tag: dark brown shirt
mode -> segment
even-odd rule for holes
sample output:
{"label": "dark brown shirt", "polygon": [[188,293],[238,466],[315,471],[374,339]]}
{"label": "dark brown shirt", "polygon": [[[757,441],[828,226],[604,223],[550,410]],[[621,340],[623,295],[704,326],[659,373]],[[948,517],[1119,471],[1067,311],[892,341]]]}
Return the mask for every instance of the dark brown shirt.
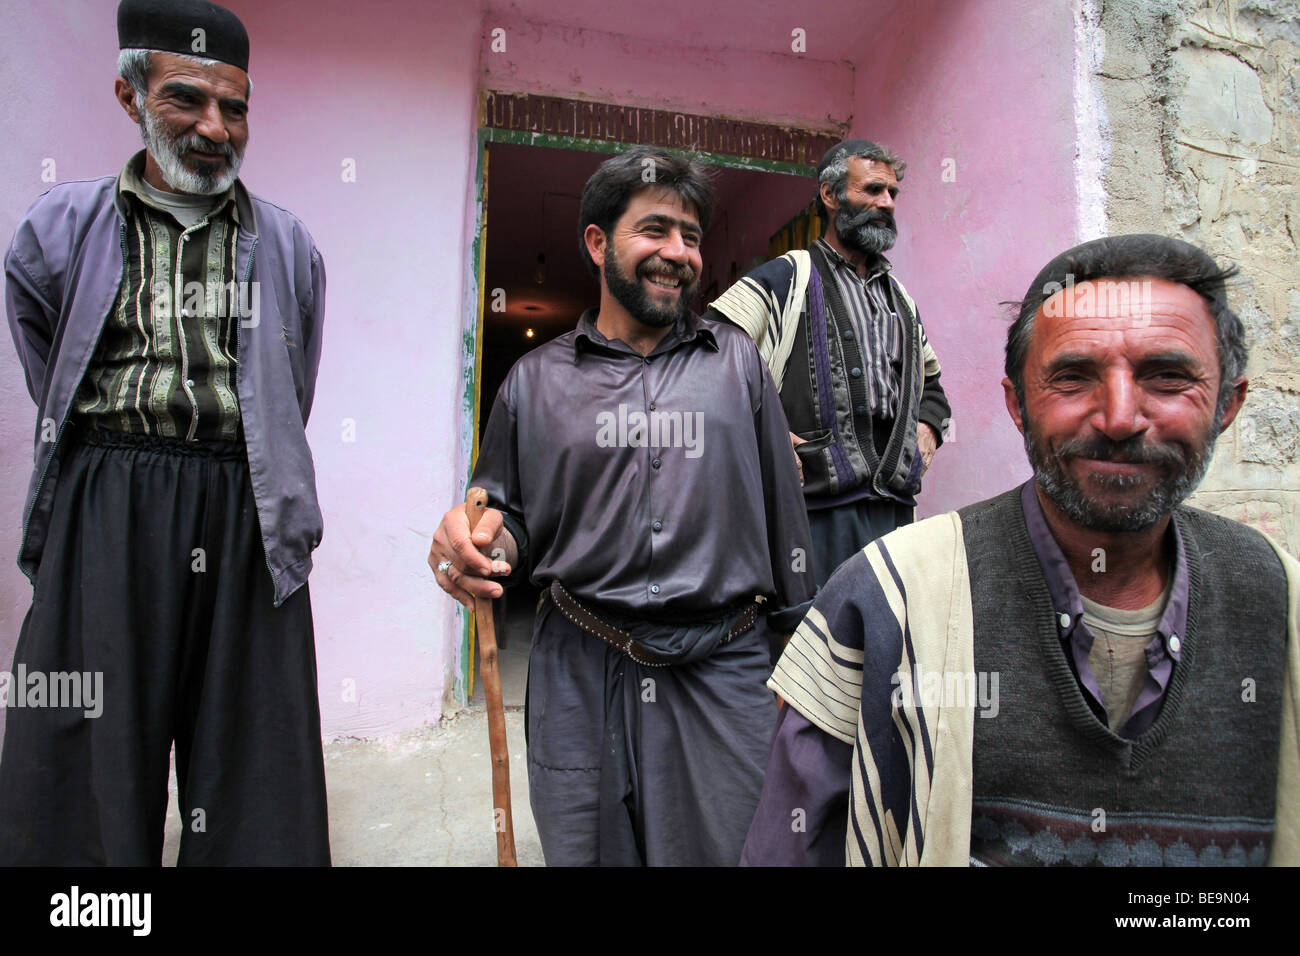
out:
{"label": "dark brown shirt", "polygon": [[520,564],[541,587],[558,578],[577,598],[650,621],[700,619],[761,594],[767,598],[770,623],[780,631],[791,631],[809,607],[815,588],[807,520],[780,397],[752,341],[737,328],[693,317],[677,326],[646,358],[598,332],[593,309],[581,316],[576,329],[533,350],[516,363],[500,389],[486,430],[472,483],[486,489],[493,507],[501,508],[521,548]]}

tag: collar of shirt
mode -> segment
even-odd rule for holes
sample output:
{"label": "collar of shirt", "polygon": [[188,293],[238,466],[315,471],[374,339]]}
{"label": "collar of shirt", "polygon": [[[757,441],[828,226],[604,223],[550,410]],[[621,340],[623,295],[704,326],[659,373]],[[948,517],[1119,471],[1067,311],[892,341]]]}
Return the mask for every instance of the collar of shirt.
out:
{"label": "collar of shirt", "polygon": [[[150,200],[143,187],[143,174],[146,152],[142,150],[135,154],[128,160],[119,176],[118,185],[119,198],[127,194],[133,195],[142,203],[154,209],[158,209],[157,205]],[[226,192],[217,197],[212,209],[206,218],[210,219],[228,209],[233,220],[238,225],[241,221],[235,186],[233,183]],[[118,208],[125,215],[126,209]]]}
{"label": "collar of shirt", "polygon": [[[1051,596],[1058,634],[1074,662],[1078,677],[1086,692],[1104,707],[1099,686],[1088,661],[1094,637],[1082,620],[1083,606],[1076,582],[1065,557],[1050,531],[1035,490],[1036,484],[1032,480],[1023,485],[1021,498],[1027,529]],[[1147,729],[1154,721],[1155,711],[1144,713],[1150,705],[1163,698],[1175,663],[1181,660],[1182,640],[1185,635],[1189,594],[1189,582],[1184,544],[1176,522],[1170,521],[1174,541],[1172,579],[1169,598],[1157,628],[1157,636],[1146,647],[1148,680],[1135,702],[1129,719],[1121,730],[1123,736],[1130,737]]]}
{"label": "collar of shirt", "polygon": [[707,327],[701,318],[691,313],[677,322],[673,328],[647,356],[642,356],[621,340],[610,340],[599,331],[596,324],[598,309],[593,308],[585,311],[579,319],[573,343],[575,365],[584,349],[631,355],[639,359],[655,357],[685,344],[698,340],[716,352],[718,347],[713,331]]}
{"label": "collar of shirt", "polygon": [[[1028,531],[1052,598],[1058,631],[1063,641],[1071,639],[1079,627],[1083,612],[1082,600],[1067,560],[1051,533],[1035,490],[1035,482],[1031,481],[1023,485],[1021,498]],[[1157,628],[1163,648],[1175,662],[1181,659],[1181,642],[1186,628],[1189,582],[1184,544],[1175,522],[1171,521],[1170,526],[1174,539],[1172,582],[1169,599]],[[1086,651],[1090,650],[1091,638],[1089,633]]]}
{"label": "collar of shirt", "polygon": [[831,265],[839,269],[846,270],[865,283],[873,280],[891,271],[893,266],[883,254],[876,254],[875,262],[871,264],[865,277],[859,275],[857,267],[822,238],[817,238],[814,243],[826,256]]}

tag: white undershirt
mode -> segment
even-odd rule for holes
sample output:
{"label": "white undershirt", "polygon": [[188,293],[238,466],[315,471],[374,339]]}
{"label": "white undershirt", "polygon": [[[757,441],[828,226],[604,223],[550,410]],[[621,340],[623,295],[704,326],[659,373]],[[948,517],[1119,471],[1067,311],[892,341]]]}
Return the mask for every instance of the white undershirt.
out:
{"label": "white undershirt", "polygon": [[188,228],[210,213],[220,197],[169,192],[157,189],[141,178],[140,185],[149,204],[160,208],[171,214],[183,227]]}

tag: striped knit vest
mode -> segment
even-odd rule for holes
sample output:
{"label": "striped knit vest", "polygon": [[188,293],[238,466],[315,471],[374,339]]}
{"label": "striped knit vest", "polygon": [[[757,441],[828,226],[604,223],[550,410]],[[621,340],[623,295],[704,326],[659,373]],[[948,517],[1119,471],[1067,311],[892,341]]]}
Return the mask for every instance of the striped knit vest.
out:
{"label": "striped knit vest", "polygon": [[1262,865],[1267,861],[1274,825],[1287,616],[1285,571],[1269,544],[1253,529],[1196,509],[1181,507],[1173,514],[1185,544],[1191,591],[1181,661],[1176,665],[1157,722],[1132,742],[1114,734],[1090,711],[1069,664],[1055,624],[1055,612],[1026,527],[1018,489],[961,511],[972,593],[975,671],[998,674],[997,716],[975,718],[971,855],[974,862],[996,865]]}

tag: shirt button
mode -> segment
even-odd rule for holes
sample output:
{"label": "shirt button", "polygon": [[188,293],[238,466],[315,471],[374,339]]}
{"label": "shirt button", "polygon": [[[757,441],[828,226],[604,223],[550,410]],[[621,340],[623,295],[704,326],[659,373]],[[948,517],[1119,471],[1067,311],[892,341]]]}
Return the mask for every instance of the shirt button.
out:
{"label": "shirt button", "polygon": [[191,379],[187,379],[185,383],[187,387],[193,388],[195,386],[195,382]]}
{"label": "shirt button", "polygon": [[859,405],[854,408],[855,414],[862,415],[866,414],[868,410],[866,405]]}
{"label": "shirt button", "polygon": [[652,468],[657,469],[661,468],[661,459],[656,457],[651,461]]}
{"label": "shirt button", "polygon": [[660,588],[657,584],[649,586],[651,593],[656,594],[660,593]]}
{"label": "shirt button", "polygon": [[1069,627],[1071,619],[1069,614],[1063,612],[1060,613],[1058,618],[1060,627],[1064,629]]}
{"label": "shirt button", "polygon": [[1181,642],[1177,635],[1175,634],[1170,637],[1168,643],[1169,649],[1171,653],[1179,653],[1181,646]]}
{"label": "shirt button", "polygon": [[841,337],[845,340],[851,340],[853,337],[853,332],[850,330],[844,330]]}
{"label": "shirt button", "polygon": [[855,367],[850,370],[850,376],[857,378],[862,376],[862,372],[861,368]]}
{"label": "shirt button", "polygon": [[654,410],[656,409],[656,403],[652,401],[652,402],[649,403],[649,410],[653,411]]}
{"label": "shirt button", "polygon": [[657,520],[653,522],[652,527],[653,531],[657,532],[661,531],[663,526],[661,521]]}

